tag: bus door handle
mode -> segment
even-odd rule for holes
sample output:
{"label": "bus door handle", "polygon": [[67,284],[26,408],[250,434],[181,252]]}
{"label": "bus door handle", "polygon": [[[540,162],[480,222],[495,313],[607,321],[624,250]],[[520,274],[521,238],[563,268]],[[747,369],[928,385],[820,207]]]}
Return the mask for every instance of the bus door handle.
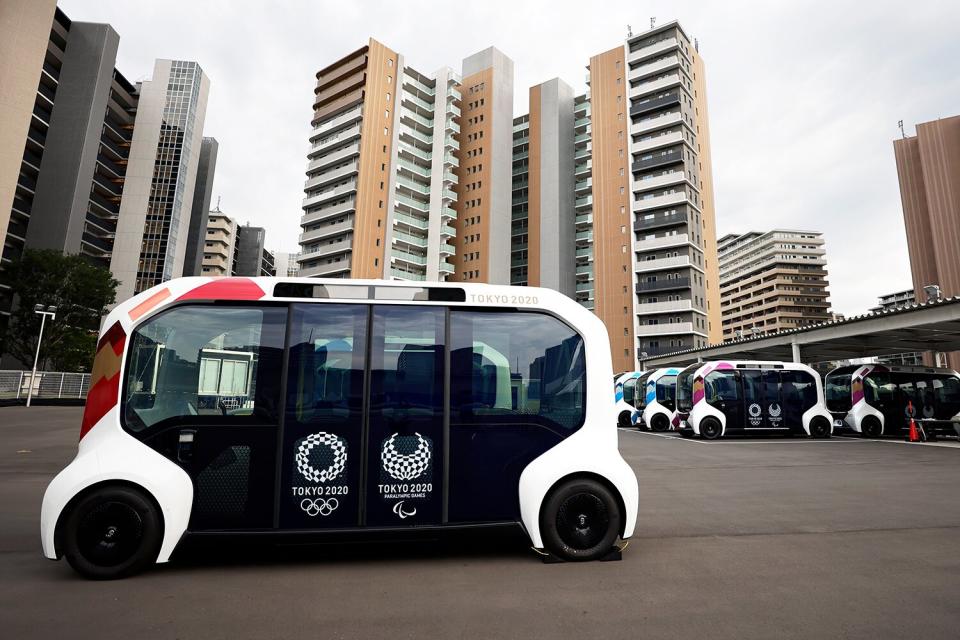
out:
{"label": "bus door handle", "polygon": [[191,429],[184,429],[179,432],[177,448],[177,459],[181,462],[187,462],[191,460],[193,456],[195,435],[197,430]]}

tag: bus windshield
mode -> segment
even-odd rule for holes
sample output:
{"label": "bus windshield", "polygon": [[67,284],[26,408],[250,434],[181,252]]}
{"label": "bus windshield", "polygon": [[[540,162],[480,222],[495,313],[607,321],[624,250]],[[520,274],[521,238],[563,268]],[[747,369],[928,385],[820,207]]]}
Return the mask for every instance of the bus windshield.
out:
{"label": "bus windshield", "polygon": [[824,382],[825,387],[824,392],[828,410],[838,412],[844,412],[848,411],[852,408],[851,391],[851,387],[852,371],[846,370],[835,370],[826,376]]}
{"label": "bus windshield", "polygon": [[647,381],[652,372],[643,375],[636,380],[635,395],[635,400],[634,407],[639,410],[642,410],[646,405],[646,389]]}
{"label": "bus windshield", "polygon": [[688,412],[692,409],[692,381],[695,371],[703,364],[699,363],[685,369],[677,376],[676,395],[677,411]]}

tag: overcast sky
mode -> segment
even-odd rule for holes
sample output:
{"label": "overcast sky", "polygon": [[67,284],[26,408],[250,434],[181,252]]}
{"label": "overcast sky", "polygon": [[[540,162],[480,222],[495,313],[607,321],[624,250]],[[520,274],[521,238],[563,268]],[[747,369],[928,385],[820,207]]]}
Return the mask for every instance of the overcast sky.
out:
{"label": "overcast sky", "polygon": [[97,0],[60,0],[60,6],[73,21],[109,22],[121,36],[117,67],[132,81],[151,77],[154,58],[195,59],[212,80],[204,133],[220,141],[213,200],[222,195],[221,209],[241,222],[266,227],[269,247],[296,251],[315,71],[375,38],[405,56],[409,65],[428,73],[444,65],[459,69],[462,58],[492,44],[516,61],[515,114],[526,112],[528,86],[559,76],[579,92],[585,91],[585,68],[590,56],[622,44],[629,23],[635,34],[648,28],[651,16],[662,22],[676,18],[699,43],[706,65],[719,233],[786,227],[825,232],[833,310],[850,315],[864,312],[882,294],[911,286],[892,142],[901,118],[912,136],[914,123],[960,114],[960,3],[954,0],[791,2],[693,2],[677,0],[645,2],[350,2],[253,2],[193,0]]}

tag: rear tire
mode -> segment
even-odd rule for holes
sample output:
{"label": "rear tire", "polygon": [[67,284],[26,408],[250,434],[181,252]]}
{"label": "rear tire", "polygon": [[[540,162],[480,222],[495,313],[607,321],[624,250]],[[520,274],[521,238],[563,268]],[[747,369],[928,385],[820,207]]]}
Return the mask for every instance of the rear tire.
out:
{"label": "rear tire", "polygon": [[868,438],[880,438],[882,435],[883,429],[879,420],[874,416],[868,416],[863,419],[861,426],[861,435]]}
{"label": "rear tire", "polygon": [[629,428],[632,426],[631,421],[631,411],[621,411],[618,417],[618,427],[623,428]]}
{"label": "rear tire", "polygon": [[623,516],[614,493],[600,482],[590,479],[576,479],[565,482],[549,494],[541,510],[540,521],[541,533],[545,547],[556,556],[567,561],[588,561],[602,558],[612,549],[622,527]]}
{"label": "rear tire", "polygon": [[831,423],[822,417],[816,417],[811,421],[810,428],[810,437],[818,439],[825,439],[831,437]]}
{"label": "rear tire", "polygon": [[713,417],[706,417],[700,421],[700,437],[707,440],[716,440],[720,438],[722,434],[722,427],[719,421]]}
{"label": "rear tire", "polygon": [[104,486],[85,495],[66,513],[61,536],[64,554],[69,564],[81,575],[90,579],[103,580],[121,578],[138,573],[157,560],[163,536],[163,523],[157,507],[143,492],[127,486]]}
{"label": "rear tire", "polygon": [[670,425],[669,418],[662,414],[655,414],[651,419],[651,430],[655,432],[664,432],[668,430]]}

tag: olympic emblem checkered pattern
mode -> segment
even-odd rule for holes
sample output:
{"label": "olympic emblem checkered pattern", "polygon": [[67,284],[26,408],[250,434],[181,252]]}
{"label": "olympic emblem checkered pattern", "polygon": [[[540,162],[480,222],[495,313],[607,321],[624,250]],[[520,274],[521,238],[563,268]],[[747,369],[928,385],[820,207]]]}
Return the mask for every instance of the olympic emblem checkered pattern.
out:
{"label": "olympic emblem checkered pattern", "polygon": [[[344,472],[347,460],[347,451],[344,439],[334,434],[323,432],[319,432],[310,435],[298,441],[295,459],[298,471],[306,480],[316,483],[328,482],[337,478]],[[317,468],[311,460],[311,458],[322,460],[321,464],[326,463],[322,468]],[[319,451],[313,452],[316,447],[322,447]]]}
{"label": "olympic emblem checkered pattern", "polygon": [[[384,441],[381,452],[382,468],[393,478],[400,481],[412,480],[422,476],[430,466],[432,457],[432,451],[430,443],[418,433],[413,436],[400,436],[396,433]],[[412,453],[404,454],[398,450],[397,445],[404,450],[414,449]]]}

